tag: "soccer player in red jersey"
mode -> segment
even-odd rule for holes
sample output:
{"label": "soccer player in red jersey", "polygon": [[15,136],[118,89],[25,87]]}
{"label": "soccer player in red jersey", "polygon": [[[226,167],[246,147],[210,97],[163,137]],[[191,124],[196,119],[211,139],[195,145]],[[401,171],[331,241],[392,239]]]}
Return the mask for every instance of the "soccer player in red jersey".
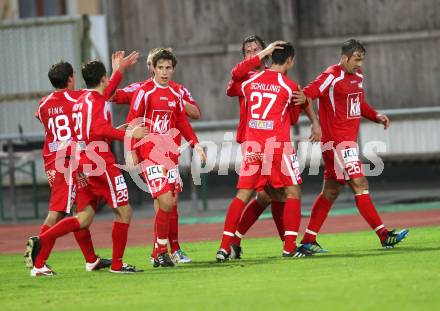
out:
{"label": "soccer player in red jersey", "polygon": [[219,250],[216,255],[217,262],[223,262],[229,258],[231,250],[231,242],[243,209],[250,199],[255,189],[261,189],[268,184],[275,189],[283,187],[286,197],[286,201],[283,216],[284,240],[283,257],[293,257],[296,252],[296,240],[301,219],[300,200],[301,192],[300,185],[302,181],[295,151],[291,143],[290,132],[292,114],[288,110],[289,106],[296,110],[294,117],[301,111],[294,104],[293,92],[299,90],[297,84],[284,74],[294,65],[294,48],[290,43],[278,44],[281,49],[273,49],[271,67],[256,74],[241,84],[241,94],[244,98],[244,104],[246,111],[246,119],[244,137],[242,145],[243,161],[237,186],[238,190],[237,194],[231,203],[226,216],[222,240]]}
{"label": "soccer player in red jersey", "polygon": [[133,99],[127,119],[128,124],[139,122],[149,127],[149,135],[143,141],[136,143],[139,147],[131,152],[135,159],[138,153],[142,162],[140,164],[143,177],[158,208],[155,219],[155,232],[156,236],[153,266],[169,267],[174,265],[169,255],[168,250],[170,219],[173,208],[176,204],[176,193],[180,192],[182,186],[178,168],[177,158],[179,153],[178,148],[180,144],[179,131],[205,162],[206,157],[190,124],[185,116],[182,92],[170,83],[177,61],[173,53],[166,49],[160,49],[153,54],[152,60],[154,71],[154,77],[146,82],[134,94]]}
{"label": "soccer player in red jersey", "polygon": [[386,130],[390,123],[388,117],[379,113],[369,106],[365,99],[363,80],[363,74],[361,69],[366,53],[365,47],[357,40],[351,39],[343,43],[342,47],[340,63],[329,67],[304,89],[305,95],[310,98],[319,100],[319,117],[322,130],[322,154],[325,166],[323,188],[312,207],[311,217],[302,241],[301,249],[306,249],[314,253],[323,251],[315,239],[331,207],[338,196],[343,186],[347,182],[354,194],[356,205],[360,213],[377,235],[383,247],[391,248],[406,237],[408,230],[404,229],[398,232],[388,230],[384,225],[370,197],[367,179],[363,174],[361,163],[358,157],[357,144],[360,121],[362,117],[374,122],[382,124]]}
{"label": "soccer player in red jersey", "polygon": [[[69,143],[75,139],[75,127],[79,126],[80,119],[78,119],[76,114],[72,114],[72,109],[77,102],[77,100],[86,90],[75,90],[75,80],[73,68],[70,63],[62,61],[50,67],[48,75],[49,79],[56,90],[40,101],[35,115],[45,127],[45,141],[43,149],[43,156],[46,174],[51,190],[48,215],[40,229],[40,234],[42,234],[71,212],[75,199],[77,185],[74,180],[78,177],[70,165],[68,165],[67,171],[63,171],[57,170],[55,165],[57,160],[64,165],[68,163],[71,157]],[[86,271],[92,271],[101,269],[111,265],[111,260],[99,258],[95,253],[89,230],[86,228],[82,230],[74,232],[75,239],[78,243],[86,261]],[[28,244],[24,258],[30,259],[29,251],[33,246]],[[29,260],[25,264],[32,269],[32,264]],[[65,163],[61,162],[65,159]],[[68,177],[65,177],[66,172]]]}
{"label": "soccer player in red jersey", "polygon": [[[93,61],[83,66],[82,71],[83,77],[89,90],[80,96],[72,109],[72,119],[77,119],[79,123],[75,124],[76,148],[81,150],[81,156],[80,160],[81,170],[88,179],[87,186],[79,188],[77,195],[78,212],[76,216],[63,219],[38,237],[33,240],[33,247],[31,253],[33,267],[31,271],[31,276],[39,276],[43,275],[50,276],[55,273],[45,264],[49,256],[56,239],[70,232],[78,231],[89,227],[95,214],[97,200],[102,197],[114,208],[115,220],[112,233],[113,245],[112,263],[110,271],[117,273],[131,273],[139,271],[132,266],[123,263],[122,259],[126,244],[128,228],[132,212],[128,202],[128,194],[124,179],[119,169],[115,165],[114,157],[109,149],[109,142],[113,139],[123,140],[125,131],[116,129],[111,126],[111,120],[110,111],[106,102],[106,90],[114,91],[122,79],[122,72],[137,62],[138,53],[133,53],[124,58],[124,52],[118,52],[113,56],[114,73],[111,80],[107,79],[105,67],[101,62]],[[133,130],[133,136],[140,138],[146,135],[147,128],[138,128]]]}
{"label": "soccer player in red jersey", "polygon": [[[169,238],[168,236],[171,252],[171,257],[175,263],[188,263],[192,261],[181,248],[178,239],[178,214],[177,203],[172,209],[170,217]],[[186,116],[192,119],[199,119],[201,115],[199,106],[192,96],[190,92],[182,85],[170,80],[169,83],[174,89],[178,89],[182,96]],[[142,85],[144,83],[150,80],[151,78],[146,81],[133,83],[122,89],[118,89],[112,99],[112,101],[119,103],[130,103],[134,94]],[[154,69],[152,61],[153,55],[161,49],[156,48],[149,51],[146,62],[148,71],[151,77],[154,77]],[[153,244],[153,251],[151,257],[152,262],[154,265],[155,251],[156,249],[154,245],[157,238],[155,233],[154,235]],[[135,153],[131,161],[133,164],[137,164],[139,156]],[[177,138],[176,136],[176,144],[180,146],[181,142],[180,132]],[[175,193],[175,202],[178,203],[178,193]],[[155,210],[157,213],[158,208],[157,204],[154,205]],[[175,159],[176,165],[178,162],[178,155]]]}
{"label": "soccer player in red jersey", "polygon": [[[258,35],[252,35],[244,40],[242,44],[242,52],[244,60],[233,68],[231,72],[231,78],[226,92],[229,97],[239,97],[240,117],[237,129],[237,143],[243,143],[246,117],[246,110],[244,104],[244,97],[240,95],[240,91],[241,83],[261,71],[265,69],[265,62],[267,58],[273,50],[273,47],[266,48],[264,41]],[[269,186],[267,186],[257,193],[256,197],[249,202],[244,210],[231,244],[231,259],[240,259],[242,251],[241,244],[241,239],[253,225],[270,203],[271,205],[271,212],[281,240],[284,241],[283,212],[285,201],[284,193],[283,189],[274,189]],[[310,138],[312,142],[320,141],[320,130],[317,118],[312,126],[312,134]],[[294,91],[294,96],[297,101],[304,102],[301,92]],[[297,120],[292,120],[292,124],[296,124]]]}

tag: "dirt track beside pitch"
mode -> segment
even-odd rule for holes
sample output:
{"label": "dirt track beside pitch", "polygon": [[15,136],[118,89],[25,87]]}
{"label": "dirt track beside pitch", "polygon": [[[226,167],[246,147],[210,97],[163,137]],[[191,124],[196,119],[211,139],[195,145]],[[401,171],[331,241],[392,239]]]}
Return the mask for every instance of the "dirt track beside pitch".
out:
{"label": "dirt track beside pitch", "polygon": [[[440,210],[428,210],[424,211],[381,213],[384,222],[388,228],[407,228],[440,225]],[[29,236],[38,234],[39,230],[39,225],[27,225],[2,225],[0,228],[0,253],[4,254],[19,253],[23,251],[26,241]],[[179,238],[180,242],[210,241],[220,240],[223,229],[223,223],[212,223],[208,224],[193,224],[181,225],[179,231]],[[330,233],[364,231],[369,230],[369,228],[365,221],[358,215],[330,216],[322,228],[321,233]],[[130,227],[128,242],[128,246],[134,246],[151,245],[152,237],[152,219],[135,219]],[[111,239],[112,221],[101,220],[94,223],[91,228],[92,236],[95,247],[111,247],[112,243]],[[267,219],[259,221],[251,228],[246,236],[250,238],[265,237],[273,237],[277,235],[275,225],[271,219]],[[79,249],[72,235],[68,235],[59,239],[56,244],[54,250],[57,251]],[[309,218],[302,218],[300,233],[303,233],[308,222]]]}

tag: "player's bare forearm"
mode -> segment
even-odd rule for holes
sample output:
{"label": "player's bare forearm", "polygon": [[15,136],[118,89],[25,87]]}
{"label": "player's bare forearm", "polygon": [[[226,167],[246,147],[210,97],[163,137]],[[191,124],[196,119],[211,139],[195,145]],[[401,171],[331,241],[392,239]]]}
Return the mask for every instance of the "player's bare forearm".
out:
{"label": "player's bare forearm", "polygon": [[185,101],[184,100],[185,107],[185,111],[187,116],[192,119],[195,120],[200,119],[201,115],[199,110],[196,106],[189,103]]}
{"label": "player's bare forearm", "polygon": [[308,104],[306,108],[304,109],[306,114],[308,118],[311,123],[311,133],[309,137],[309,140],[313,143],[320,142],[322,137],[321,126],[320,128],[319,120],[314,110],[313,105],[313,101],[309,98],[307,98]]}
{"label": "player's bare forearm", "polygon": [[275,41],[270,44],[263,50],[256,55],[259,57],[260,61],[266,57],[272,55],[273,52],[278,49],[282,49],[284,48],[280,45],[287,43],[284,41],[282,41],[278,40],[280,41]]}
{"label": "player's bare forearm", "polygon": [[385,130],[390,126],[390,119],[385,115],[379,114],[379,112],[376,116],[376,122],[383,125]]}
{"label": "player's bare forearm", "polygon": [[307,99],[308,105],[306,106],[304,110],[311,124],[319,124],[319,120],[314,110],[313,103],[312,99],[311,99],[307,97]]}

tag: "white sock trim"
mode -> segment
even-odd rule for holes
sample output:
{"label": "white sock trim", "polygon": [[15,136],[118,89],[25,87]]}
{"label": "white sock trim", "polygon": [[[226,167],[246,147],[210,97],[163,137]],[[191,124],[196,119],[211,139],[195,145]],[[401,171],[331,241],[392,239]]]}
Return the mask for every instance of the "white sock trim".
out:
{"label": "white sock trim", "polygon": [[228,232],[229,231],[225,231],[224,230],[223,235],[225,235],[233,237],[235,236],[234,233]]}
{"label": "white sock trim", "polygon": [[168,239],[161,239],[157,238],[157,243],[161,245],[167,245],[168,243]]}
{"label": "white sock trim", "polygon": [[355,196],[359,196],[369,194],[369,190],[364,190],[360,193],[355,194]]}
{"label": "white sock trim", "polygon": [[375,233],[376,232],[381,229],[385,227],[384,224],[379,225],[378,227],[374,228]]}
{"label": "white sock trim", "polygon": [[285,231],[285,234],[283,235],[287,236],[290,235],[297,236],[298,234],[298,232],[292,231]]}
{"label": "white sock trim", "polygon": [[305,232],[306,233],[316,236],[317,236],[317,232],[311,231],[313,230],[306,229]]}
{"label": "white sock trim", "polygon": [[235,235],[241,239],[243,238],[243,236],[238,230],[237,232],[236,230]]}

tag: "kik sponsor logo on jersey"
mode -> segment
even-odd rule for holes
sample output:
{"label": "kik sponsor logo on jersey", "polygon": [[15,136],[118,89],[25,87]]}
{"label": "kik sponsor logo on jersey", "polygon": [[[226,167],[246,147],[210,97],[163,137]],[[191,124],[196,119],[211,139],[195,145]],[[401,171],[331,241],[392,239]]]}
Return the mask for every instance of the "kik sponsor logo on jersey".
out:
{"label": "kik sponsor logo on jersey", "polygon": [[249,126],[250,128],[266,130],[273,130],[274,126],[274,124],[273,120],[257,120],[251,119],[249,122]]}
{"label": "kik sponsor logo on jersey", "polygon": [[356,148],[348,148],[341,151],[344,163],[356,162],[359,161],[357,150]]}
{"label": "kik sponsor logo on jersey", "polygon": [[172,111],[168,110],[154,110],[152,113],[152,123],[150,129],[152,133],[162,134],[166,134],[170,128],[171,117],[172,115]]}
{"label": "kik sponsor logo on jersey", "polygon": [[124,175],[120,175],[115,177],[115,181],[116,191],[118,191],[126,189],[127,187],[125,180],[123,176]]}
{"label": "kik sponsor logo on jersey", "polygon": [[347,95],[347,118],[351,119],[354,118],[360,118],[361,114],[361,92],[357,92],[359,93],[352,93]]}

